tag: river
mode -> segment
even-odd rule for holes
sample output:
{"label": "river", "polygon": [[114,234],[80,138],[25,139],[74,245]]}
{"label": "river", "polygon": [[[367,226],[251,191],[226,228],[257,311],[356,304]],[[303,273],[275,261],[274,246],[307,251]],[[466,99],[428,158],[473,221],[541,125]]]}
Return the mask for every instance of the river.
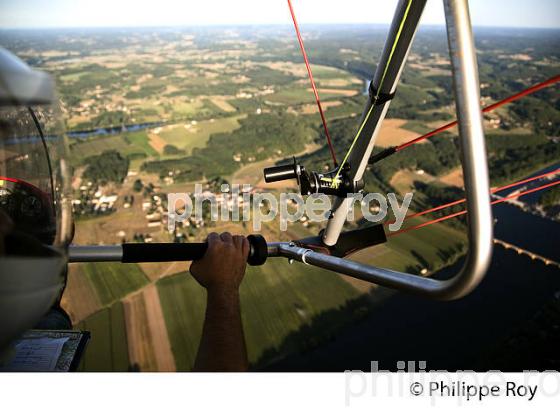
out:
{"label": "river", "polygon": [[[541,311],[544,305],[560,298],[560,269],[496,245],[491,266],[485,278],[476,290],[469,295],[457,301],[445,302],[434,301],[401,293],[396,293],[378,306],[363,320],[347,326],[329,342],[312,351],[287,357],[267,368],[272,371],[342,371],[350,369],[370,371],[371,361],[379,361],[379,369],[396,370],[398,361],[426,361],[428,369],[468,369],[487,370],[480,360],[490,354],[494,356],[493,350],[504,345],[519,328],[533,322],[533,318]],[[493,207],[494,217],[497,221],[495,225],[495,237],[560,262],[560,223],[525,212],[515,206],[504,203]],[[501,367],[510,370],[520,370],[525,368],[538,369],[549,365],[542,362],[539,354],[550,347],[557,360],[560,356],[548,340],[543,346],[533,346],[537,352],[527,351],[525,361],[517,361],[513,358]],[[459,270],[462,260],[436,274],[440,278],[449,277]],[[536,327],[535,334],[543,333]],[[558,359],[555,366],[560,367]]]}
{"label": "river", "polygon": [[67,136],[71,138],[85,138],[95,136],[105,136],[118,134],[124,132],[138,131],[144,129],[157,127],[162,125],[164,122],[148,122],[146,123],[135,124],[119,125],[121,126],[104,127],[87,130],[79,131],[73,131],[67,132]]}

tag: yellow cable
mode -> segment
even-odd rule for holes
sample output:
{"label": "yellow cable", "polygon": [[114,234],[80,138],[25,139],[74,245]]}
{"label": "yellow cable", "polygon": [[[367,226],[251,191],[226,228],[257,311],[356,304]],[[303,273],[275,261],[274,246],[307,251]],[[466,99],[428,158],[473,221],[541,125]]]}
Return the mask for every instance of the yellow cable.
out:
{"label": "yellow cable", "polygon": [[372,112],[376,102],[377,101],[390,64],[401,34],[409,12],[413,0],[409,0],[405,12],[394,41],[380,81],[380,84],[375,95],[371,106],[358,131],[335,176],[331,185],[332,188],[337,188],[339,184],[339,175],[351,152]]}

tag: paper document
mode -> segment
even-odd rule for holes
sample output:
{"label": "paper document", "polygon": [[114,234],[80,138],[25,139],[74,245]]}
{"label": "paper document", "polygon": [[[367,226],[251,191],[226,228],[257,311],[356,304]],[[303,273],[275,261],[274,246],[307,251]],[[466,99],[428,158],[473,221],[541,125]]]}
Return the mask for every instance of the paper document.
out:
{"label": "paper document", "polygon": [[42,337],[40,338],[33,338],[20,340],[15,346],[16,353],[14,358],[1,370],[6,371],[30,371],[34,372],[47,371],[54,371],[58,360],[65,342],[69,340],[69,337],[57,338]]}

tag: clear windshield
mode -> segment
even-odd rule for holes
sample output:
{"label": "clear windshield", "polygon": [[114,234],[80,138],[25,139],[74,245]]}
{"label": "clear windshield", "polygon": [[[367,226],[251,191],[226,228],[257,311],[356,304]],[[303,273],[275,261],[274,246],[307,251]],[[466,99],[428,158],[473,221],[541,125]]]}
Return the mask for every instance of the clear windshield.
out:
{"label": "clear windshield", "polygon": [[0,208],[4,222],[13,224],[14,231],[29,235],[48,245],[66,245],[71,234],[71,224],[68,203],[68,180],[65,176],[64,161],[65,145],[63,129],[56,108],[49,106],[39,107],[0,107]]}

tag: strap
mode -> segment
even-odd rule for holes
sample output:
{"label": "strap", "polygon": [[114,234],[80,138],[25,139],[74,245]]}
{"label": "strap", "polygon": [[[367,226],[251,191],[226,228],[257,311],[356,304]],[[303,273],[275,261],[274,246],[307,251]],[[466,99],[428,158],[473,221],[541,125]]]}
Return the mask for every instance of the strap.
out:
{"label": "strap", "polygon": [[373,105],[377,106],[382,105],[389,101],[395,97],[396,92],[390,93],[391,94],[382,93],[378,93],[378,90],[373,86],[373,82],[371,82],[369,88],[369,95],[373,102]]}

